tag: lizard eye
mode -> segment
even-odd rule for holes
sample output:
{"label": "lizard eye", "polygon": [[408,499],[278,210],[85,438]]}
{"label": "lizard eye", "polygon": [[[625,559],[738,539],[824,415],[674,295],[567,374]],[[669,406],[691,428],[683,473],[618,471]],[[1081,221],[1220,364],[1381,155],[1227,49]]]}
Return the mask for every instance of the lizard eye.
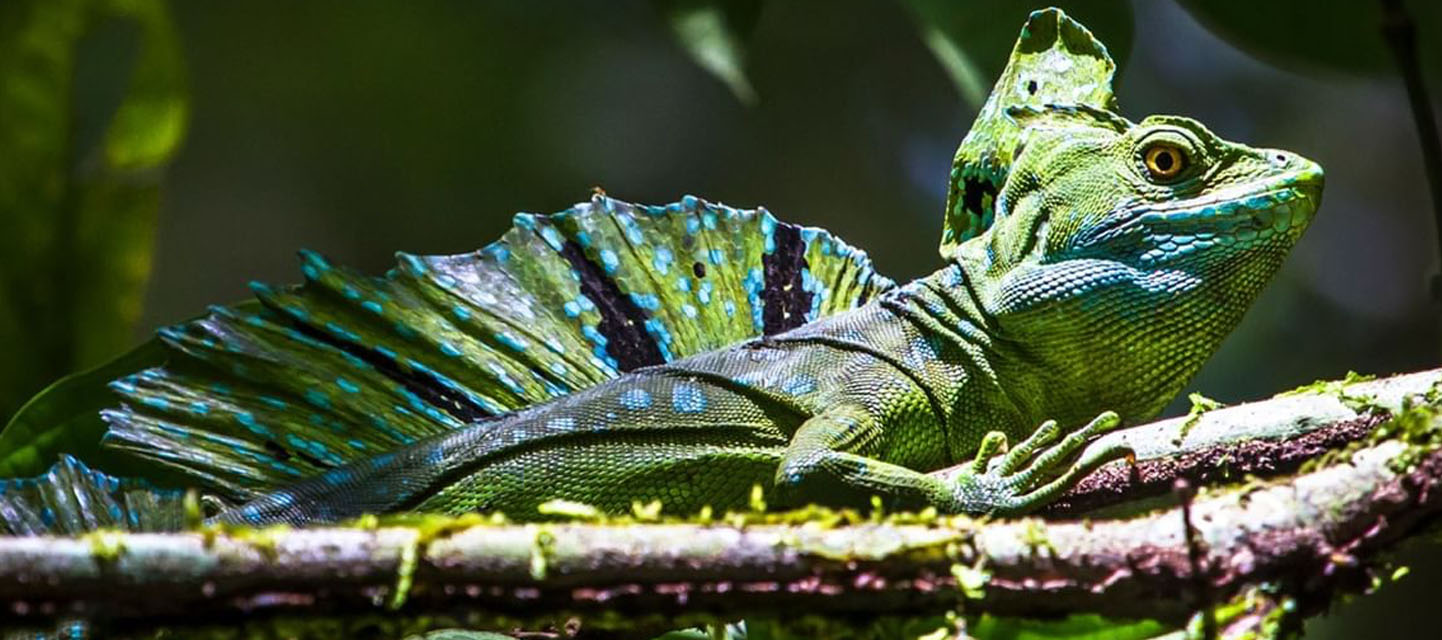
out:
{"label": "lizard eye", "polygon": [[1164,182],[1174,179],[1184,171],[1188,163],[1186,152],[1180,147],[1170,142],[1158,142],[1151,145],[1144,151],[1143,158],[1145,166],[1150,178],[1155,181]]}

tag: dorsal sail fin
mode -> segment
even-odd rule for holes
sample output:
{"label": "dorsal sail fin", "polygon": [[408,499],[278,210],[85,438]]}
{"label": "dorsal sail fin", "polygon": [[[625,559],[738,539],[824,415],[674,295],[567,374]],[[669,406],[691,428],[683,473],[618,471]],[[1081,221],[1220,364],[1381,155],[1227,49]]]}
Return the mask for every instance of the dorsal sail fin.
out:
{"label": "dorsal sail fin", "polygon": [[1116,111],[1112,82],[1116,66],[1105,47],[1089,30],[1056,8],[1034,11],[1022,29],[1008,63],[956,153],[951,170],[940,253],[949,260],[961,243],[986,231],[994,221],[993,200],[1004,183],[1014,157],[1022,126],[1007,114],[1016,107],[1042,107],[1046,105],[1077,105],[1105,111]]}
{"label": "dorsal sail fin", "polygon": [[764,209],[739,210],[689,197],[663,208],[633,205],[597,194],[593,200],[552,216],[520,214],[502,239],[474,253],[449,256],[399,255],[399,266],[382,277],[364,276],[311,253],[301,254],[305,284],[291,287],[252,285],[260,307],[214,307],[206,317],[161,331],[162,340],[175,352],[167,366],[141,371],[112,383],[124,405],[106,411],[106,444],[184,472],[199,486],[226,499],[243,499],[344,463],[395,449],[412,441],[585,388],[635,368],[657,364],[787,329],[863,303],[893,283],[874,272],[866,255],[824,231],[778,221]]}

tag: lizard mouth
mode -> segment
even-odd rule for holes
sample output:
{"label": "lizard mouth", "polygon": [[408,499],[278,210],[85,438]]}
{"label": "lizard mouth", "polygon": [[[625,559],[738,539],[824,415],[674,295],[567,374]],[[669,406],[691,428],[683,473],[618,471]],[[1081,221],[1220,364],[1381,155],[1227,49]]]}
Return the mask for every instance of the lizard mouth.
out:
{"label": "lizard mouth", "polygon": [[1243,250],[1258,246],[1288,246],[1298,238],[1311,221],[1320,202],[1323,181],[1321,168],[1308,161],[1297,159],[1298,169],[1260,181],[1180,201],[1150,206],[1140,213],[1127,217],[1109,230],[1095,236],[1098,243],[1117,247],[1117,243],[1132,244],[1141,266],[1174,261],[1196,252],[1216,248]]}

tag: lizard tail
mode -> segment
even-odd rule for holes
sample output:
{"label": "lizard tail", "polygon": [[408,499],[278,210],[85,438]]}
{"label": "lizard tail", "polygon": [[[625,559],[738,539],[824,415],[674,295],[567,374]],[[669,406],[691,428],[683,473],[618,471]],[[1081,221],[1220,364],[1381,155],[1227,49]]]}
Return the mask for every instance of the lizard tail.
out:
{"label": "lizard tail", "polygon": [[[302,252],[303,285],[294,286],[251,285],[257,301],[211,309],[207,316],[159,331],[169,353],[166,364],[119,378],[110,384],[123,403],[101,413],[108,426],[104,444],[142,459],[157,484],[179,472],[187,484],[223,501],[241,501],[352,462],[393,451],[422,439],[589,387],[636,368],[659,364],[765,334],[776,333],[863,303],[894,283],[874,272],[866,255],[824,231],[780,222],[763,209],[740,210],[690,197],[664,207],[632,205],[598,194],[590,201],[553,215],[520,214],[502,239],[474,253],[448,256],[398,255],[399,265],[381,277],[365,276],[310,252]],[[63,460],[50,475],[33,480],[0,481],[0,517],[49,509],[57,520],[84,522],[103,500],[41,501],[42,489],[17,489],[24,482],[62,483],[91,478],[90,495],[106,494],[116,504],[133,486]]]}
{"label": "lizard tail", "polygon": [[68,455],[63,455],[48,473],[40,477],[0,481],[0,535],[76,534],[103,528],[136,531],[157,531],[176,530],[182,526],[184,512],[182,491],[159,489],[143,481],[130,479],[122,480],[89,468],[82,462]]}

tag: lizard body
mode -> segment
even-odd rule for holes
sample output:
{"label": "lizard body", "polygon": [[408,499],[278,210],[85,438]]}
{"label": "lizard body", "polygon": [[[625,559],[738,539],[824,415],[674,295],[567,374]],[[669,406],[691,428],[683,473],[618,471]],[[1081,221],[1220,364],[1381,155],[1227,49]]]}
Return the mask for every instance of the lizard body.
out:
{"label": "lizard body", "polygon": [[[1090,33],[1054,9],[1033,14],[994,93],[956,155],[942,248],[948,264],[930,276],[896,288],[873,276],[861,255],[819,233],[695,201],[641,215],[602,195],[581,213],[518,218],[518,234],[473,256],[404,262],[391,280],[366,281],[308,257],[306,291],[256,288],[266,313],[219,309],[209,318],[162,335],[176,348],[206,365],[147,371],[116,383],[131,404],[107,413],[114,445],[187,471],[200,482],[244,503],[218,515],[223,522],[302,524],[396,510],[499,510],[524,520],[545,502],[562,498],[617,512],[656,499],[672,513],[743,507],[754,485],[763,486],[769,504],[865,505],[875,495],[890,507],[1012,513],[1042,505],[1092,469],[1127,452],[1116,447],[1073,459],[1092,435],[1159,412],[1233,327],[1311,220],[1321,195],[1322,170],[1298,155],[1225,142],[1191,119],[1157,115],[1134,124],[1113,113],[1110,59]],[[950,481],[927,472],[970,460],[970,472]],[[581,326],[578,334],[532,309],[532,302]],[[715,242],[735,243],[737,262],[717,258]]]}

